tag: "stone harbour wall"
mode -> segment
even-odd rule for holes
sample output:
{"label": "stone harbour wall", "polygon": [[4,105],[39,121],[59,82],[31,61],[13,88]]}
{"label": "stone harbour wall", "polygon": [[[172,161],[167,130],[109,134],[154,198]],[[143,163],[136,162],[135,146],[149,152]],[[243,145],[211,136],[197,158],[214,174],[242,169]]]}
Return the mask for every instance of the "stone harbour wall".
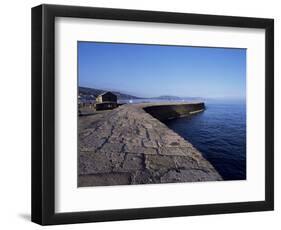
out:
{"label": "stone harbour wall", "polygon": [[[123,105],[113,110],[100,112],[92,115],[79,117],[79,144],[78,157],[79,161],[78,176],[78,186],[97,186],[118,185],[143,184],[185,182],[208,181],[218,181],[222,180],[221,176],[193,145],[173,131],[160,121],[150,114],[153,108],[157,107],[158,115],[160,110],[166,111],[174,115],[174,111],[183,115],[182,113],[198,111],[203,107],[202,102],[200,105],[190,104],[152,104],[129,104]],[[170,107],[174,109],[164,110]],[[146,108],[150,108],[148,113]],[[186,108],[190,106],[190,110]]]}
{"label": "stone harbour wall", "polygon": [[144,106],[144,110],[154,117],[161,121],[178,118],[181,117],[188,116],[192,114],[197,112],[201,112],[205,109],[205,105],[202,101],[198,103],[186,103],[176,104],[152,105],[145,107]]}

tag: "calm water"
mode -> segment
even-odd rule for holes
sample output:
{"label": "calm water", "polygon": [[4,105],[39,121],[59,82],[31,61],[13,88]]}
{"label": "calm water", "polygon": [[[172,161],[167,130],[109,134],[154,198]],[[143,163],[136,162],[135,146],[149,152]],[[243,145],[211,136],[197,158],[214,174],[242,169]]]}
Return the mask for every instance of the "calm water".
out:
{"label": "calm water", "polygon": [[171,120],[166,122],[166,125],[190,142],[203,154],[205,158],[209,160],[225,180],[241,180],[246,179],[246,105],[244,102],[232,101],[216,101],[214,100],[205,102],[206,108],[205,112],[190,117]]}

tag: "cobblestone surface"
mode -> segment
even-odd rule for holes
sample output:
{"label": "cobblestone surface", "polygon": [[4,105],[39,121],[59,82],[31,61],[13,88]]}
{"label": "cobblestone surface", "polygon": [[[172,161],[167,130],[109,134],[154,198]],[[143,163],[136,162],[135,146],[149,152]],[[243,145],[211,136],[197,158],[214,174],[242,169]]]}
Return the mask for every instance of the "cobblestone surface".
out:
{"label": "cobblestone surface", "polygon": [[221,176],[207,160],[203,158],[202,154],[187,141],[170,129],[164,124],[143,110],[144,104],[136,105],[124,105],[110,111],[106,111],[92,115],[79,117],[79,153],[78,186],[90,186],[136,184],[162,183],[183,182],[208,181],[215,181],[222,180]]}

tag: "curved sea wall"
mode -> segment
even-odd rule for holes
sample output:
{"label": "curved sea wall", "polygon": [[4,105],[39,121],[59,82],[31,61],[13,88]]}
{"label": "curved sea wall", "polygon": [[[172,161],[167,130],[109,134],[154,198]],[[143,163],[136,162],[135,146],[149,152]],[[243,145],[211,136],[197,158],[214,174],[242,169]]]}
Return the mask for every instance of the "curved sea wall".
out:
{"label": "curved sea wall", "polygon": [[202,101],[197,103],[180,103],[172,104],[174,103],[169,104],[157,105],[149,105],[144,107],[143,109],[148,113],[159,120],[162,121],[168,120],[191,115],[195,113],[201,112],[205,109],[205,105]]}
{"label": "curved sea wall", "polygon": [[163,183],[207,181],[218,181],[222,179],[218,172],[214,168],[193,145],[158,120],[177,116],[186,116],[202,110],[205,104],[201,103],[161,104],[150,103],[148,104],[126,104],[110,111],[104,111],[88,116],[80,116],[78,120],[79,124],[79,148],[78,157],[79,161],[78,178],[78,186],[96,186],[117,185]]}

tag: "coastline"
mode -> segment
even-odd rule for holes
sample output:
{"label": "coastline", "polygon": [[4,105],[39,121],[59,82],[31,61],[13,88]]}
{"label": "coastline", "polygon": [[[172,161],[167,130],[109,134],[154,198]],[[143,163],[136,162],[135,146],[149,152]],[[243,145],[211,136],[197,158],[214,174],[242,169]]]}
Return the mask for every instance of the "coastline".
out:
{"label": "coastline", "polygon": [[201,101],[196,103],[155,103],[129,104],[123,105],[113,110],[107,111],[98,115],[90,115],[79,117],[79,166],[78,187],[91,186],[119,185],[134,184],[146,184],[205,181],[218,181],[223,179],[215,169],[192,144],[167,127],[162,120],[191,115],[204,110],[205,106]]}

